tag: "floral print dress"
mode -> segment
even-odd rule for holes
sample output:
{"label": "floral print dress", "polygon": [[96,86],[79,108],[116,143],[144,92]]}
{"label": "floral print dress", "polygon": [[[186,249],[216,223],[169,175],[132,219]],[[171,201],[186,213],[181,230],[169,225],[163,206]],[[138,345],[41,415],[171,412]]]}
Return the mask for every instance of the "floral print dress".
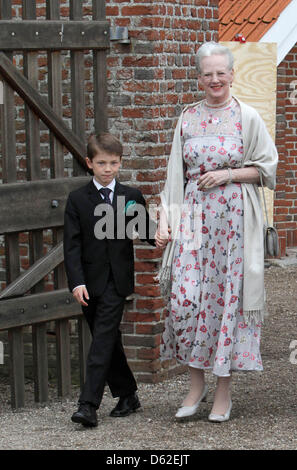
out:
{"label": "floral print dress", "polygon": [[[180,237],[176,241],[172,269],[172,292],[165,319],[165,328],[162,339],[161,352],[162,359],[176,358],[179,362],[193,367],[212,370],[217,376],[229,376],[231,371],[263,370],[260,352],[260,338],[261,324],[252,323],[248,325],[243,320],[242,296],[243,280],[243,217],[243,197],[240,183],[227,184],[202,191],[198,189],[197,182],[202,173],[227,167],[238,168],[242,167],[243,151],[240,107],[233,98],[230,104],[222,108],[209,108],[204,101],[190,108],[184,113],[182,127],[183,154],[187,184],[185,188],[184,204],[189,210],[182,211],[180,223]],[[200,244],[189,243],[188,232],[197,228],[187,221],[194,219],[194,211],[200,207]]]}

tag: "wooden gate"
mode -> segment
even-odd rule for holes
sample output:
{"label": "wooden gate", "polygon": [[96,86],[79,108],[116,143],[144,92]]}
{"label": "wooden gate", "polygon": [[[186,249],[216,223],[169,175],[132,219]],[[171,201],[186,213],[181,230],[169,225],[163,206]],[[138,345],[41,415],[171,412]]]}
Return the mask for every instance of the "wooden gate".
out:
{"label": "wooden gate", "polygon": [[[3,84],[3,102],[0,106],[1,126],[1,157],[3,182],[0,186],[0,233],[5,239],[6,273],[6,288],[0,292],[0,330],[8,330],[11,384],[11,401],[14,408],[24,407],[25,401],[24,354],[23,332],[25,327],[32,326],[32,336],[35,394],[35,401],[44,402],[48,399],[47,321],[55,322],[58,389],[59,396],[68,395],[71,391],[69,318],[78,317],[81,383],[84,378],[85,361],[89,343],[89,332],[79,306],[74,301],[67,288],[63,264],[63,213],[68,193],[89,180],[84,160],[85,152],[85,50],[93,50],[94,131],[99,132],[107,129],[106,102],[106,51],[109,46],[109,25],[105,17],[105,0],[92,0],[92,21],[85,20],[83,14],[83,0],[69,0],[69,19],[61,21],[59,0],[46,0],[46,19],[37,19],[36,0],[22,0],[22,21],[12,20],[12,0],[0,0],[0,80]],[[15,101],[17,95],[25,102],[26,168],[27,181],[17,182],[17,146],[15,114]],[[69,49],[71,84],[72,129],[63,120],[62,90],[62,58]],[[50,162],[50,177],[42,179],[41,138],[40,129],[46,127],[49,132],[48,150]],[[46,51],[48,78],[48,99],[38,92],[40,51]],[[21,232],[29,232],[29,249],[30,267],[21,273],[20,256],[20,236]],[[65,177],[65,155],[68,151],[73,157],[73,177]],[[51,250],[44,256],[44,232],[52,229],[53,246]],[[54,291],[45,290],[44,277],[54,269]],[[14,64],[16,51],[23,58],[23,73]]]}

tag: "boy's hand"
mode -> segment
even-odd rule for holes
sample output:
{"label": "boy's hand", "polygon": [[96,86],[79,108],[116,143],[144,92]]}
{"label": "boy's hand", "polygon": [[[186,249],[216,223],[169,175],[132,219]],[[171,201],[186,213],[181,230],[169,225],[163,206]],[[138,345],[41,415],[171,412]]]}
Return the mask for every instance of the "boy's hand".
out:
{"label": "boy's hand", "polygon": [[168,234],[164,234],[164,232],[163,230],[161,234],[160,227],[159,225],[155,235],[156,244],[157,248],[165,248],[168,242],[171,241],[171,235],[170,237],[171,229],[170,227],[168,227]]}
{"label": "boy's hand", "polygon": [[74,297],[78,303],[84,306],[88,306],[88,304],[84,299],[84,298],[88,300],[89,300],[89,295],[87,290],[85,286],[78,286],[78,287],[74,289],[73,294]]}

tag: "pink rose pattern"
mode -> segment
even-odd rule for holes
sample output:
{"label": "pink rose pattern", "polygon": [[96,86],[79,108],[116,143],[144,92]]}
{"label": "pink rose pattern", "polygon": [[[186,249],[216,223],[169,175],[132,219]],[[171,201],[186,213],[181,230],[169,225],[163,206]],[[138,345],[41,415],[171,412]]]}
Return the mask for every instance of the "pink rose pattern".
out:
{"label": "pink rose pattern", "polygon": [[[243,204],[241,184],[231,184],[213,188],[203,192],[197,189],[197,180],[202,172],[223,168],[224,166],[241,167],[242,159],[242,142],[240,109],[234,99],[230,107],[216,111],[215,118],[210,125],[203,115],[201,103],[185,113],[183,126],[184,156],[188,181],[185,191],[185,203],[189,204],[190,212],[189,216],[193,218],[193,209],[196,204],[202,204],[201,223],[202,245],[197,249],[189,249],[185,230],[188,214],[183,211],[180,224],[180,240],[176,241],[172,272],[172,293],[165,320],[165,328],[162,339],[161,352],[162,359],[176,358],[179,362],[196,368],[211,369],[217,376],[228,376],[231,371],[263,370],[260,352],[260,340],[261,324],[246,325],[243,319],[242,298],[243,276]],[[216,128],[225,120],[227,124],[222,135],[217,135]]]}

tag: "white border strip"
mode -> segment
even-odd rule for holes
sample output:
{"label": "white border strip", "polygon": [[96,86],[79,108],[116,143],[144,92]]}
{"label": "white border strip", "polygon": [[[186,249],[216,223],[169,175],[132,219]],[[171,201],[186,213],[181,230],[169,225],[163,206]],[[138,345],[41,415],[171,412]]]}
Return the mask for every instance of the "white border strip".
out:
{"label": "white border strip", "polygon": [[2,81],[0,79],[0,105],[3,104],[4,100],[4,86]]}
{"label": "white border strip", "polygon": [[3,365],[4,363],[4,346],[2,341],[0,341],[0,365]]}
{"label": "white border strip", "polygon": [[277,43],[277,64],[278,66],[290,51],[297,41],[297,0],[292,0],[288,6],[283,10],[278,19],[264,36],[260,40],[259,42],[266,42],[270,43],[273,42]]}

